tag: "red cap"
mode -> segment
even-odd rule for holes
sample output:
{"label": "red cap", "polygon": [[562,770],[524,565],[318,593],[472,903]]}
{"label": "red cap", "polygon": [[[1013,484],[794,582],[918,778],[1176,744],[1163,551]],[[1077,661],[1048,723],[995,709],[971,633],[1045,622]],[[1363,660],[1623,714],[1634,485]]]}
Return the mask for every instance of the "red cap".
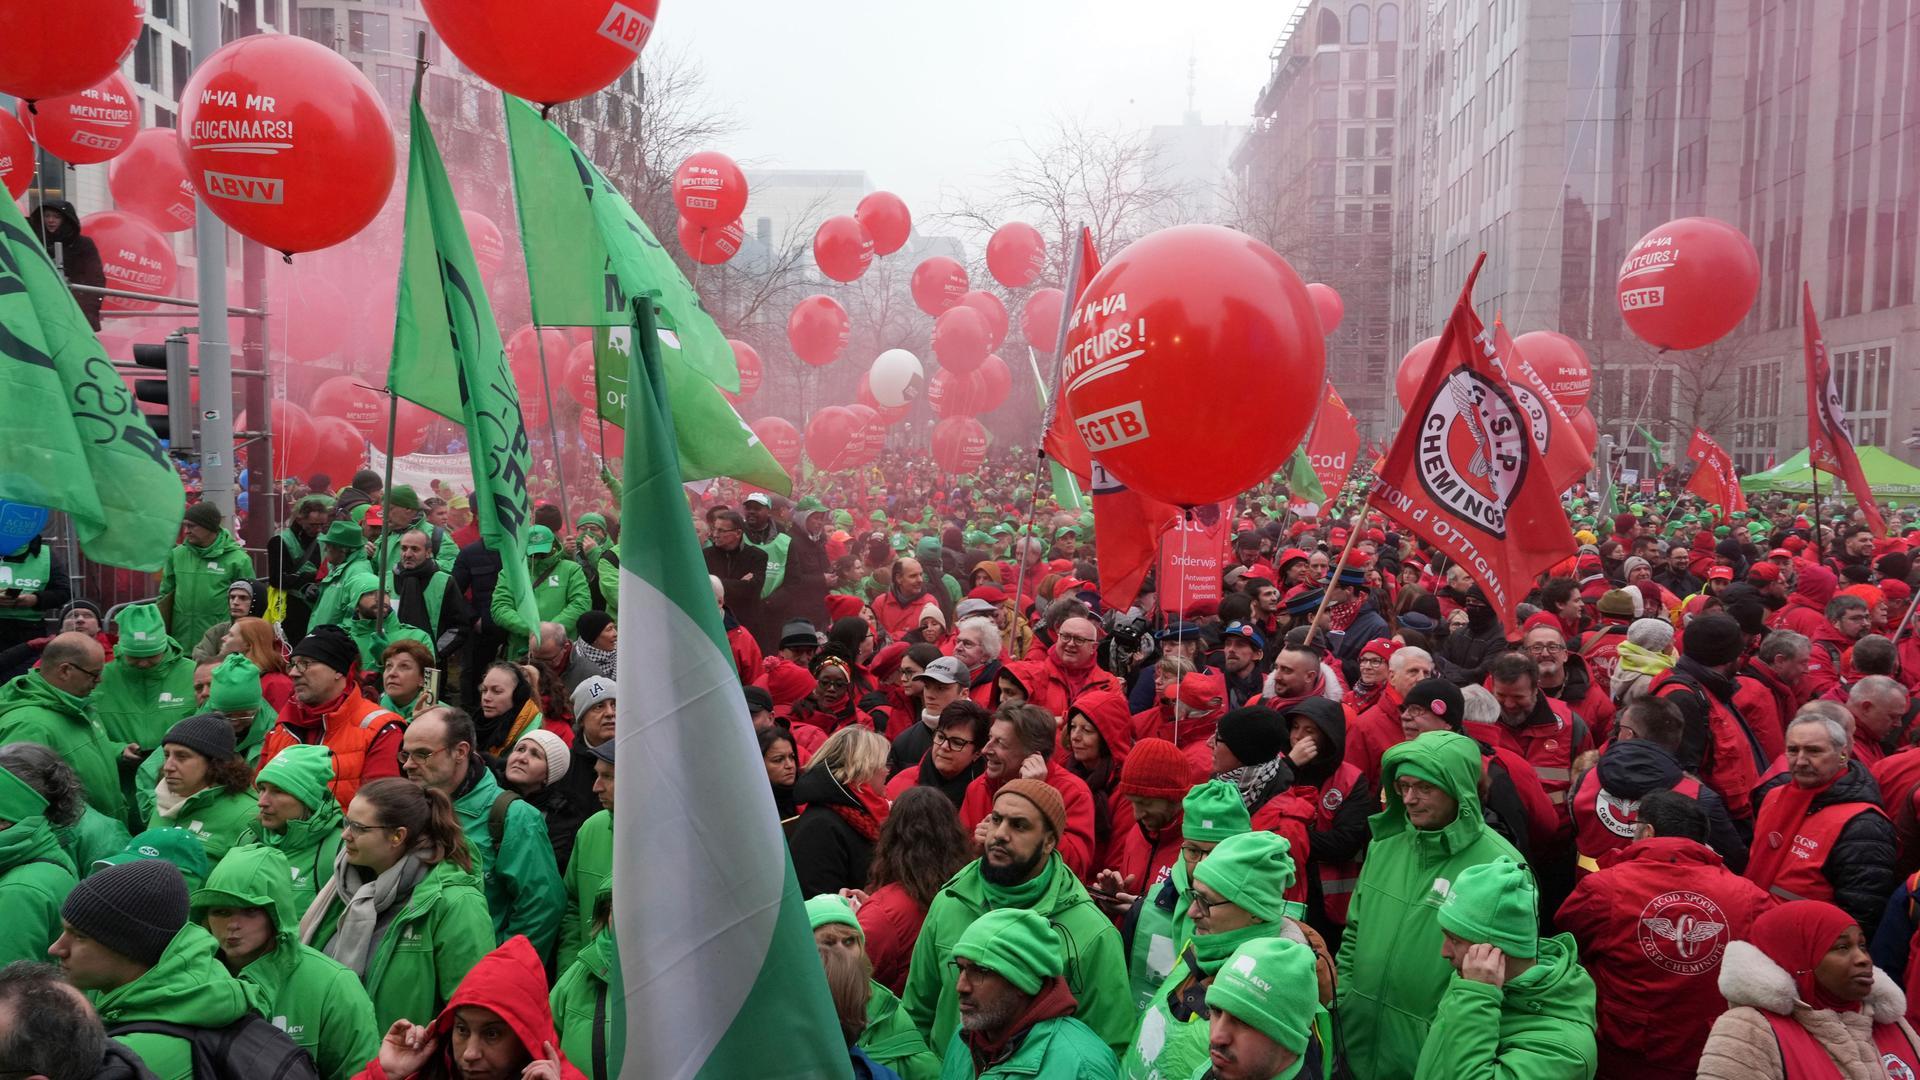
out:
{"label": "red cap", "polygon": [[1796,556],[1808,546],[1807,540],[1797,535],[1790,535],[1782,540],[1783,547]]}
{"label": "red cap", "polygon": [[1007,597],[1005,592],[999,588],[989,585],[982,585],[968,592],[965,598],[982,600],[997,605],[1004,603]]}
{"label": "red cap", "polygon": [[1211,669],[1205,672],[1190,672],[1181,677],[1178,689],[1178,700],[1202,718],[1218,713],[1224,708],[1226,693],[1224,677],[1219,669]]}
{"label": "red cap", "polygon": [[1328,541],[1331,546],[1338,547],[1344,546],[1348,538],[1348,530],[1344,528],[1336,527],[1329,531]]}
{"label": "red cap", "polygon": [[1795,556],[1793,552],[1784,547],[1771,550],[1766,557],[1769,559],[1785,559],[1790,560]]}
{"label": "red cap", "polygon": [[1377,656],[1383,661],[1388,661],[1401,645],[1389,638],[1379,638],[1369,642],[1361,649],[1362,656],[1371,655]]}
{"label": "red cap", "polygon": [[1073,571],[1073,561],[1063,558],[1050,561],[1047,565],[1050,572],[1067,573]]}
{"label": "red cap", "polygon": [[1277,584],[1280,579],[1278,574],[1272,566],[1263,561],[1259,561],[1246,568],[1243,578],[1258,578]]}
{"label": "red cap", "polygon": [[1383,529],[1375,527],[1367,530],[1365,534],[1365,539],[1380,544],[1386,543],[1386,535]]}
{"label": "red cap", "polygon": [[1770,584],[1781,580],[1782,574],[1781,569],[1772,562],[1763,561],[1755,564],[1748,570],[1747,579],[1752,582]]}
{"label": "red cap", "polygon": [[1721,565],[1716,565],[1710,569],[1707,575],[1707,580],[1733,580],[1734,574],[1732,567]]}
{"label": "red cap", "polygon": [[1551,629],[1565,638],[1565,628],[1556,616],[1548,612],[1543,611],[1535,614],[1525,621],[1522,628],[1522,636],[1534,629],[1542,627]]}
{"label": "red cap", "polygon": [[381,507],[376,505],[369,509],[362,519],[362,525],[382,525],[384,522]]}

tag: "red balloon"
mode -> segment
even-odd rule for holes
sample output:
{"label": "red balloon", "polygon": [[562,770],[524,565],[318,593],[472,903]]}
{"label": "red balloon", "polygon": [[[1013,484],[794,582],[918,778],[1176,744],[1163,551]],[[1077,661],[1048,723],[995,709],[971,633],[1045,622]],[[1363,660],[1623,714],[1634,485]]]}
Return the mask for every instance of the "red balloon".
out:
{"label": "red balloon", "polygon": [[952,417],[939,421],[934,427],[932,435],[932,454],[936,463],[945,474],[958,474],[972,472],[984,462],[988,442],[985,429],[977,420],[970,417]]}
{"label": "red balloon", "polygon": [[[860,434],[860,422],[856,415],[843,406],[827,406],[815,411],[808,423],[805,442],[807,456],[817,468],[830,471],[848,467],[851,463],[847,458],[849,449]],[[858,443],[863,449],[864,437]]]}
{"label": "red balloon", "polygon": [[778,463],[790,473],[800,464],[802,442],[799,431],[789,421],[777,416],[768,416],[755,421],[750,426],[754,433]]}
{"label": "red balloon", "polygon": [[855,281],[866,272],[875,255],[875,244],[866,230],[852,215],[838,215],[827,219],[819,226],[813,239],[813,252],[817,266],[827,277],[840,282]]}
{"label": "red balloon", "polygon": [[109,170],[109,187],[118,208],[136,213],[162,231],[173,232],[191,228],[195,218],[195,191],[182,159],[176,134],[172,129],[155,128],[140,131],[125,150],[114,159]]}
{"label": "red balloon", "polygon": [[598,397],[596,359],[593,342],[574,345],[566,357],[564,382],[568,395],[585,410],[594,410]]}
{"label": "red balloon", "polygon": [[866,230],[872,240],[874,256],[886,256],[898,251],[911,236],[911,215],[904,201],[890,192],[877,191],[868,194],[861,199],[853,216]]}
{"label": "red balloon", "polygon": [[344,419],[363,438],[384,444],[384,433],[387,426],[387,407],[382,395],[363,385],[354,376],[340,376],[322,382],[309,401],[312,416]]}
{"label": "red balloon", "polygon": [[855,418],[859,426],[849,444],[847,465],[851,467],[864,466],[873,462],[884,447],[885,424],[881,420],[876,409],[856,402],[845,407]]}
{"label": "red balloon", "polygon": [[1582,408],[1570,416],[1571,423],[1590,454],[1597,446],[1598,433],[1597,422],[1588,410]]}
{"label": "red balloon", "polygon": [[22,197],[31,185],[35,173],[36,159],[34,145],[26,127],[11,114],[0,112],[0,185],[4,186],[9,196],[15,199]]}
{"label": "red balloon", "polygon": [[1046,245],[1043,236],[1031,225],[1015,222],[1002,226],[992,234],[986,247],[986,260],[990,274],[1001,284],[1010,288],[1020,288],[1031,284],[1046,266]]}
{"label": "red balloon", "polygon": [[[313,473],[318,444],[313,421],[309,413],[299,405],[285,400],[277,399],[270,402],[269,412],[272,431],[273,469],[276,476],[288,476],[306,479]],[[346,477],[335,477],[344,481]]]}
{"label": "red balloon", "polygon": [[1690,217],[1673,220],[1647,233],[1627,254],[1617,281],[1617,298],[1624,321],[1636,336],[1664,351],[1700,348],[1722,338],[1741,322],[1757,297],[1760,264],[1751,241],[1733,225],[1712,218]]}
{"label": "red balloon", "polygon": [[398,457],[419,451],[425,444],[429,430],[436,414],[410,401],[401,399],[396,417],[393,452]]}
{"label": "red balloon", "polygon": [[850,324],[846,311],[836,300],[824,295],[816,295],[799,301],[791,312],[788,325],[788,340],[795,354],[811,366],[825,366],[837,359],[847,344]]}
{"label": "red balloon", "polygon": [[[352,304],[342,290],[327,279],[311,274],[296,275],[281,303],[285,306],[280,318],[270,320],[268,332],[270,345],[283,349],[296,361],[313,361],[337,355],[346,349],[348,332],[353,328]],[[229,303],[233,303],[241,294],[230,290]],[[392,324],[390,319],[383,333],[390,338]]]}
{"label": "red balloon", "polygon": [[[168,295],[175,284],[177,266],[172,247],[167,238],[144,219],[121,211],[102,211],[83,218],[80,223],[83,233],[93,241],[99,253],[108,287],[151,295]],[[102,300],[102,311],[137,311],[152,310],[160,306],[154,303],[109,296]]]}
{"label": "red balloon", "polygon": [[1314,303],[1324,335],[1331,335],[1341,322],[1344,314],[1344,303],[1338,292],[1331,287],[1321,283],[1309,283],[1306,288]]}
{"label": "red balloon", "polygon": [[85,89],[112,74],[132,48],[142,28],[142,5],[133,0],[58,0],[52,3],[11,3],[0,5],[0,91],[23,99],[41,100]]}
{"label": "red balloon", "polygon": [[973,307],[957,305],[936,318],[932,339],[932,348],[943,370],[958,374],[971,372],[983,363],[991,348],[991,328],[986,317]]}
{"label": "red balloon", "polygon": [[1410,408],[1435,354],[1440,340],[1437,335],[1419,342],[1406,353],[1396,372],[1395,379],[1396,396],[1403,409]]}
{"label": "red balloon", "polygon": [[974,415],[977,411],[975,390],[971,373],[963,375],[944,368],[935,372],[927,382],[926,401],[936,417],[947,418]]}
{"label": "red balloon", "polygon": [[943,256],[932,256],[922,261],[913,271],[910,282],[910,290],[916,305],[928,315],[938,316],[957,304],[969,289],[968,273],[956,260]]}
{"label": "red balloon", "polygon": [[312,421],[314,445],[312,467],[314,471],[323,472],[338,483],[350,477],[364,464],[366,457],[366,443],[360,432],[344,419],[333,417],[319,417]]}
{"label": "red balloon", "polygon": [[1010,324],[1009,316],[1003,302],[993,293],[978,289],[967,292],[962,298],[961,304],[978,311],[987,319],[990,333],[989,349],[997,349],[1004,343]]}
{"label": "red balloon", "polygon": [[743,173],[730,157],[714,151],[702,151],[689,156],[676,170],[674,178],[674,204],[683,218],[697,226],[719,229],[739,219],[744,211],[748,196],[748,186]]}
{"label": "red balloon", "polygon": [[761,358],[756,350],[748,343],[734,339],[727,339],[734,353],[740,378],[740,389],[737,395],[729,395],[730,399],[735,401],[744,400],[752,397],[760,387],[763,379],[763,367]]}
{"label": "red balloon", "polygon": [[36,144],[69,164],[92,164],[108,161],[127,149],[140,129],[140,109],[130,81],[116,70],[99,83],[71,94],[38,101],[31,110],[25,101],[17,105],[18,116],[26,124]]}
{"label": "red balloon", "polygon": [[1065,298],[1063,290],[1052,288],[1044,288],[1036,291],[1029,296],[1022,310],[1021,321],[1022,332],[1028,344],[1038,350],[1050,353],[1058,344],[1057,335]]}
{"label": "red balloon", "polygon": [[697,226],[683,217],[678,219],[677,234],[683,249],[697,262],[703,265],[718,265],[726,262],[738,253],[746,235],[738,218],[719,229]]}
{"label": "red balloon", "polygon": [[1557,403],[1570,414],[1582,408],[1590,396],[1592,388],[1591,365],[1585,353],[1573,339],[1553,331],[1532,331],[1513,340],[1520,354],[1546,382]]}
{"label": "red balloon", "polygon": [[[1119,482],[1148,495],[1183,507],[1226,500],[1268,479],[1300,443],[1321,401],[1319,391],[1326,375],[1323,336],[1309,296],[1294,269],[1270,248],[1234,230],[1212,225],[1189,225],[1160,230],[1124,248],[1096,274],[1077,303],[1086,314],[1069,334],[1063,366],[1065,406],[1088,447]],[[1192,455],[1223,446],[1236,448],[1232,455],[1211,454],[1208,469],[1191,468]]]}
{"label": "red balloon", "polygon": [[366,76],[333,50],[296,35],[264,34],[245,37],[223,46],[196,70],[182,95],[179,135],[185,161],[209,208],[233,229],[275,250],[290,254],[327,248],[359,233],[384,208],[395,177],[395,138],[387,113]]}
{"label": "red balloon", "polygon": [[490,279],[506,262],[506,247],[503,235],[497,224],[489,217],[476,211],[462,210],[462,217],[469,242],[478,269],[484,278]]}
{"label": "red balloon", "polygon": [[518,395],[524,424],[530,429],[546,426],[549,418],[545,383],[542,376],[542,349],[549,368],[549,378],[559,382],[565,371],[564,365],[572,349],[570,340],[564,332],[554,328],[537,328],[529,324],[521,327],[508,338],[506,348]]}
{"label": "red balloon", "polygon": [[870,373],[864,371],[859,378],[856,390],[856,402],[875,411],[881,425],[889,426],[906,418],[911,410],[911,405],[887,406],[879,402],[872,392],[870,382]]}
{"label": "red balloon", "polygon": [[972,375],[977,385],[979,413],[992,412],[1006,402],[1012,386],[1012,375],[1006,363],[997,355],[989,355],[986,360]]}
{"label": "red balloon", "polygon": [[636,61],[652,32],[659,0],[541,0],[536,17],[523,0],[424,0],[425,10],[437,33],[461,62],[487,82],[517,96],[548,105],[589,96],[613,83]]}

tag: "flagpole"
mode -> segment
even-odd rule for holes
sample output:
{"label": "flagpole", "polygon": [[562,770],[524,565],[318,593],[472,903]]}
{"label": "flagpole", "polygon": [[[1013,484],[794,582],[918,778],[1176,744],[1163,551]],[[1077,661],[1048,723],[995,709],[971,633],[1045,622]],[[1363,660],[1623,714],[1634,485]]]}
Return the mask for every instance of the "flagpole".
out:
{"label": "flagpole", "polygon": [[1819,468],[1814,464],[1813,455],[1809,452],[1809,462],[1812,491],[1811,519],[1812,527],[1812,542],[1815,562],[1819,564],[1823,559],[1821,540],[1821,509],[1818,491],[1818,480]]}
{"label": "flagpole", "polygon": [[543,402],[546,408],[548,423],[550,445],[559,483],[561,509],[564,527],[573,521],[569,506],[564,459],[559,443],[546,357],[545,358],[543,328],[535,325],[536,347],[540,364]]}
{"label": "flagpole", "polygon": [[[1329,605],[1331,589],[1338,578],[1340,572],[1348,563],[1351,552],[1357,545],[1356,538],[1352,535],[1355,530],[1350,528],[1348,542],[1343,547],[1336,565],[1332,568],[1322,590],[1323,594],[1319,605],[1308,623],[1307,643],[1311,644],[1318,629],[1319,620]],[[1357,512],[1360,522],[1364,523],[1371,506],[1372,487],[1369,483]]]}
{"label": "flagpole", "polygon": [[1897,643],[1910,626],[1915,615],[1916,605],[1920,605],[1920,592],[1916,592],[1901,622],[1890,640]]}

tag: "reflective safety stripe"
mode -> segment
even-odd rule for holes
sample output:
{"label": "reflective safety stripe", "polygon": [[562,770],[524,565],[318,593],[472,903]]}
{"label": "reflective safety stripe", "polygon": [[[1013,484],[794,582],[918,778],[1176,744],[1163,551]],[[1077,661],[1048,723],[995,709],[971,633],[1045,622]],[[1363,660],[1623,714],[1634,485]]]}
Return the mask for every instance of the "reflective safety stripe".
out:
{"label": "reflective safety stripe", "polygon": [[1769,888],[1770,893],[1787,901],[1796,901],[1809,899],[1777,885],[1774,885]]}
{"label": "reflective safety stripe", "polygon": [[1321,884],[1323,895],[1330,894],[1343,894],[1353,892],[1357,882],[1357,878],[1322,880]]}
{"label": "reflective safety stripe", "polygon": [[1570,782],[1571,776],[1571,769],[1561,768],[1544,768],[1536,767],[1534,771],[1541,781],[1557,781]]}
{"label": "reflective safety stripe", "polygon": [[1564,805],[1568,799],[1568,792],[1562,788],[1562,790],[1550,791],[1546,793],[1548,801],[1555,805]]}
{"label": "reflective safety stripe", "polygon": [[1579,868],[1590,872],[1596,872],[1600,869],[1596,860],[1590,856],[1584,855],[1579,855],[1576,861]]}

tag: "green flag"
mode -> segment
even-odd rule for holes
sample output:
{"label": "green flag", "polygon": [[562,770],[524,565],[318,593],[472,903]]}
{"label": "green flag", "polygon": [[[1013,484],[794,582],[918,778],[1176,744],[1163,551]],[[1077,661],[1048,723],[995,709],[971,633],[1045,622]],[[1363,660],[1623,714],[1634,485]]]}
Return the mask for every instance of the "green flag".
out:
{"label": "green flag", "polygon": [[0,498],[69,513],[84,554],[95,562],[145,571],[160,570],[177,539],[186,499],[180,477],[109,361],[65,283],[11,199],[0,200],[0,358],[11,361],[0,376]]}
{"label": "green flag", "polygon": [[[687,482],[726,476],[789,496],[793,488],[788,475],[718,388],[682,363],[664,363],[666,390],[673,417],[681,474]],[[600,418],[624,429],[627,421],[631,328],[619,327],[595,329],[596,385]],[[669,346],[666,332],[655,334],[664,352]]]}
{"label": "green flag", "polygon": [[1286,466],[1286,482],[1290,497],[1296,500],[1317,503],[1327,502],[1327,493],[1310,464],[1303,445],[1295,449]]}
{"label": "green flag", "polygon": [[726,391],[739,391],[739,374],[732,348],[673,259],[624,197],[558,127],[543,119],[525,101],[503,94],[514,183],[534,318],[537,325],[628,326],[628,297],[651,297],[659,325],[676,343],[663,350],[666,366],[684,365]]}
{"label": "green flag", "polygon": [[410,114],[411,136],[397,320],[388,384],[395,393],[465,425],[474,483],[472,506],[483,541],[502,561],[498,588],[508,589],[521,619],[536,631],[540,622],[522,541],[531,524],[527,481],[531,467],[528,438],[506,354],[435,139],[415,95]]}
{"label": "green flag", "polygon": [[1650,452],[1652,464],[1652,472],[1657,473],[1662,472],[1665,468],[1661,446],[1654,438],[1649,430],[1643,425],[1636,425],[1637,430],[1645,442]]}

